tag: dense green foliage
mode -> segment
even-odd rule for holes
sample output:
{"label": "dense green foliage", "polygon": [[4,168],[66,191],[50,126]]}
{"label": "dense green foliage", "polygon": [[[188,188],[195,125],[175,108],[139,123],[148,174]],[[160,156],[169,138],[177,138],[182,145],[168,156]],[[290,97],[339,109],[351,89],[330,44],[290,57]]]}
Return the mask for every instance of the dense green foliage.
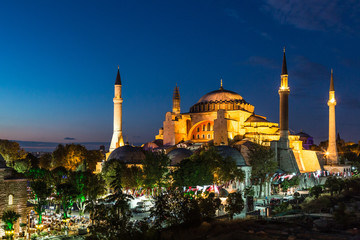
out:
{"label": "dense green foliage", "polygon": [[269,178],[278,168],[278,164],[274,157],[274,153],[270,148],[259,145],[253,145],[253,146],[249,148],[249,152],[248,156],[252,167],[252,175],[251,175],[253,182],[258,183],[260,186],[259,196],[261,196],[262,190],[262,186]]}
{"label": "dense green foliage", "polygon": [[193,154],[189,159],[185,159],[179,164],[177,169],[173,173],[174,184],[177,186],[188,186],[205,185],[209,185],[215,183],[220,184],[232,180],[236,179],[242,181],[244,177],[244,173],[239,169],[238,169],[234,160],[230,158],[223,158],[218,152],[216,148],[210,147],[208,150],[204,149],[198,153]]}
{"label": "dense green foliage", "polygon": [[15,224],[17,220],[20,216],[19,214],[12,210],[7,210],[3,212],[1,219],[5,224],[5,230],[13,230],[14,228],[14,224]]}
{"label": "dense green foliage", "polygon": [[145,159],[142,164],[143,164],[143,168],[144,180],[143,182],[145,187],[149,188],[160,187],[168,186],[169,185],[168,176],[170,161],[169,157],[163,152],[158,153],[154,152],[147,152],[146,155]]}
{"label": "dense green foliage", "polygon": [[244,208],[244,203],[241,192],[233,192],[235,193],[230,193],[227,198],[227,206],[226,204],[225,209],[228,213],[231,220],[232,219],[235,214],[239,214]]}
{"label": "dense green foliage", "polygon": [[51,195],[52,191],[51,187],[50,187],[46,181],[42,180],[32,180],[30,184],[31,189],[32,191],[35,195],[35,204],[34,208],[38,215],[38,224],[41,224],[42,222],[42,215],[45,210],[44,207],[47,202],[47,198]]}
{"label": "dense green foliage", "polygon": [[0,139],[0,153],[6,162],[7,166],[12,167],[14,167],[15,161],[21,159],[25,159],[27,155],[24,150],[20,148],[20,146],[17,142],[6,140]]}
{"label": "dense green foliage", "polygon": [[323,190],[322,186],[318,185],[317,185],[313,187],[312,187],[309,192],[310,194],[311,195],[315,197],[316,199],[319,198],[320,194],[324,191]]}

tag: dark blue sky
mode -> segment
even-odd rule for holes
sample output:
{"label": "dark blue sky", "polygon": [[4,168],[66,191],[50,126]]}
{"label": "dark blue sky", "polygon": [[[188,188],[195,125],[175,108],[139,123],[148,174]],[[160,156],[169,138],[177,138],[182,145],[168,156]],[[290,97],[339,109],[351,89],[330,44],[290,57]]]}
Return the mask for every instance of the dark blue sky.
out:
{"label": "dark blue sky", "polygon": [[7,1],[1,3],[0,12],[0,100],[1,117],[0,124],[0,138],[43,141],[64,141],[65,137],[73,138],[77,141],[110,141],[112,132],[113,88],[117,68],[119,64],[123,83],[123,123],[124,133],[130,142],[150,141],[162,125],[166,112],[171,110],[172,93],[176,82],[180,89],[182,112],[186,112],[203,95],[218,88],[222,77],[225,89],[237,92],[255,107],[256,114],[266,116],[271,121],[278,122],[278,89],[280,82],[282,47],[286,46],[290,90],[290,128],[295,131],[303,130],[313,136],[317,142],[327,138],[328,120],[328,109],[327,104],[330,74],[330,69],[334,68],[335,87],[338,104],[336,108],[338,130],[343,138],[354,141],[360,140],[360,83],[359,35],[360,31],[360,3],[356,1],[301,1],[279,0],[248,1],[58,1]]}

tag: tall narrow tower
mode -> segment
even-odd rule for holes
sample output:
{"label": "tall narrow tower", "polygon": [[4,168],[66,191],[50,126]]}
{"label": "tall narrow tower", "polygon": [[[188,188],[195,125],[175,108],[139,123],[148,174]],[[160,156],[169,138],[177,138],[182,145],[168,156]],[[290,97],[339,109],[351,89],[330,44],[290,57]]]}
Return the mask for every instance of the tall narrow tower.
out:
{"label": "tall narrow tower", "polygon": [[327,154],[328,160],[327,164],[330,165],[337,165],[338,163],[338,156],[336,144],[336,134],[335,113],[335,109],[336,103],[334,85],[333,74],[333,70],[331,69],[330,89],[329,90],[329,99],[328,103],[329,109],[329,134],[328,145]]}
{"label": "tall narrow tower", "polygon": [[288,86],[288,76],[286,60],[285,52],[285,48],[284,47],[283,61],[282,66],[281,81],[281,85],[278,92],[279,92],[280,100],[280,114],[279,118],[280,124],[280,142],[284,144],[286,148],[287,147],[289,146],[289,141],[288,136],[289,132],[288,115],[288,98],[290,91],[289,87]]}
{"label": "tall narrow tower", "polygon": [[173,105],[172,112],[176,114],[180,114],[180,95],[178,86],[176,84],[175,90],[174,88],[173,99]]}
{"label": "tall narrow tower", "polygon": [[110,146],[110,152],[119,147],[124,146],[124,143],[122,133],[122,103],[123,101],[121,93],[122,84],[119,70],[118,66],[118,70],[114,88],[115,91],[113,100],[114,104],[114,111],[113,130],[113,134]]}

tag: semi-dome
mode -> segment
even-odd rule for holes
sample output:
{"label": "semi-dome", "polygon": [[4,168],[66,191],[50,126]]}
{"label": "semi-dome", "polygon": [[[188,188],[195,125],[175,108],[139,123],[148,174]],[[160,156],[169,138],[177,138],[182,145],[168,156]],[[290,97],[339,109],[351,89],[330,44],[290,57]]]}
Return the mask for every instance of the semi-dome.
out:
{"label": "semi-dome", "polygon": [[202,103],[214,101],[230,101],[243,100],[242,96],[232,91],[226,90],[222,88],[218,89],[220,90],[216,90],[208,93],[201,97],[197,103]]}
{"label": "semi-dome", "polygon": [[140,147],[135,147],[128,145],[124,145],[126,146],[119,147],[114,150],[110,155],[108,158],[108,160],[114,159],[118,160],[123,163],[130,164],[141,164],[144,159],[145,159],[145,155],[143,151]]}
{"label": "semi-dome", "polygon": [[247,166],[247,165],[244,158],[238,150],[229,146],[216,146],[216,148],[221,156],[224,158],[229,157],[235,161],[237,166]]}
{"label": "semi-dome", "polygon": [[184,159],[189,157],[194,153],[190,150],[185,148],[177,148],[175,149],[170,151],[167,155],[170,159],[171,161],[170,165],[173,166],[177,165],[178,164]]}
{"label": "semi-dome", "polygon": [[248,123],[257,122],[270,122],[268,121],[264,118],[259,116],[253,115],[252,115],[244,122],[250,122]]}

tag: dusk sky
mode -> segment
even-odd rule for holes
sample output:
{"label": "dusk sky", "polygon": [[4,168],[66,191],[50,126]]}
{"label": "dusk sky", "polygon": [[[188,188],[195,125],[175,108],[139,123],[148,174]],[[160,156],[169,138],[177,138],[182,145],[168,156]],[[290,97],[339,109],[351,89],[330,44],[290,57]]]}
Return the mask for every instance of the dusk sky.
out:
{"label": "dusk sky", "polygon": [[273,122],[279,122],[279,89],[283,46],[287,46],[286,51],[290,90],[289,105],[289,127],[295,132],[302,130],[314,137],[316,142],[326,140],[328,135],[328,108],[327,104],[330,78],[330,68],[334,69],[335,92],[337,100],[336,112],[337,130],[346,141],[359,141],[360,135],[360,0],[313,1],[309,0],[219,1],[72,1],[2,1],[0,5],[0,110],[0,139],[43,141],[72,142],[63,138],[72,138],[76,141],[111,141],[113,125],[113,92],[118,64],[122,79],[124,141],[139,143],[153,140],[164,120],[166,111],[171,111],[173,90],[177,82],[181,98],[181,112],[185,112],[205,94],[219,88],[222,77],[225,89],[237,92],[248,102],[255,106],[255,113],[266,117]]}

